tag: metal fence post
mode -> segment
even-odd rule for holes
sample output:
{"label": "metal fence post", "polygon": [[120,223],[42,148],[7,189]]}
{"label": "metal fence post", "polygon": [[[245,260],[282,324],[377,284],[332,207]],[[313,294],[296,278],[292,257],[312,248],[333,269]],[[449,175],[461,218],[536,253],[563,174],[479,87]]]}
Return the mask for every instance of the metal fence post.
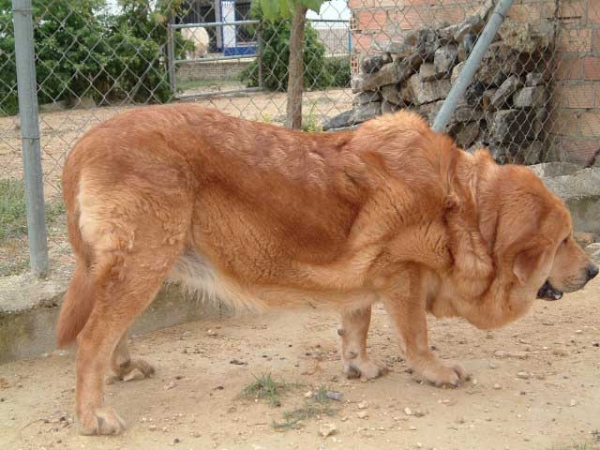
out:
{"label": "metal fence post", "polygon": [[26,206],[30,256],[30,266],[33,273],[39,276],[44,274],[48,268],[48,252],[43,187],[37,93],[31,0],[12,0],[14,24],[15,40],[15,52],[17,75],[19,109],[21,124],[22,148],[26,198]]}
{"label": "metal fence post", "polygon": [[176,84],[175,57],[175,31],[172,26],[175,22],[174,17],[170,16],[168,21],[167,28],[167,58],[168,72],[169,84],[170,88],[175,96],[177,87]]}
{"label": "metal fence post", "polygon": [[513,0],[500,0],[487,23],[468,58],[462,71],[456,82],[453,86],[436,117],[432,127],[435,131],[444,132],[447,124],[470,84],[481,62],[486,51],[493,40],[497,32],[504,20],[509,9],[513,5]]}

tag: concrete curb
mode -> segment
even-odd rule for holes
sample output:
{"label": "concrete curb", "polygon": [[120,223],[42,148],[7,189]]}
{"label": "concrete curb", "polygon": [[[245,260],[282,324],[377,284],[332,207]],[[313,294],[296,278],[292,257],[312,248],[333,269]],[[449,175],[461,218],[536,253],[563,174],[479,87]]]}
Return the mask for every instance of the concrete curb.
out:
{"label": "concrete curb", "polygon": [[[53,273],[47,280],[39,280],[29,274],[0,278],[0,364],[13,360],[31,358],[56,349],[55,329],[60,307],[69,279],[69,273]],[[165,285],[150,306],[136,321],[131,329],[134,334],[144,333],[204,318],[221,318],[229,311],[222,305],[216,302],[204,302],[187,294],[175,285]]]}

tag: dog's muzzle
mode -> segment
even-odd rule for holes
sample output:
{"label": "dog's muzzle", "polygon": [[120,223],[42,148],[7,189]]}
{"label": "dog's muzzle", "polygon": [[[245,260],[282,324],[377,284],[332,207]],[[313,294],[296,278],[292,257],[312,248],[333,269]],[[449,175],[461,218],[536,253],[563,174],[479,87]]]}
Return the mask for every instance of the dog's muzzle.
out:
{"label": "dog's muzzle", "polygon": [[561,299],[564,293],[556,289],[547,281],[546,281],[542,287],[538,290],[537,299],[543,299],[549,301],[555,301]]}

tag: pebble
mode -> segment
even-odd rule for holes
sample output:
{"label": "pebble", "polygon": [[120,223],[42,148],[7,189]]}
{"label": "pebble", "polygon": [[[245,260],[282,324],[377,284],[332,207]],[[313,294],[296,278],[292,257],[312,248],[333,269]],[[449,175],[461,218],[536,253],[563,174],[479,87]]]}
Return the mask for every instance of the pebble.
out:
{"label": "pebble", "polygon": [[411,426],[408,428],[412,431],[416,431],[417,429],[417,427],[415,426]]}
{"label": "pebble", "polygon": [[210,336],[216,336],[217,334],[214,330],[210,329],[208,330],[207,331],[207,335]]}
{"label": "pebble", "polygon": [[583,332],[583,330],[579,329],[574,332],[577,334],[582,334]]}
{"label": "pebble", "polygon": [[306,391],[308,392],[304,393],[304,398],[311,398],[313,396],[313,392],[311,391]]}
{"label": "pebble", "polygon": [[561,348],[556,348],[551,352],[556,356],[568,356],[568,352],[565,350]]}
{"label": "pebble", "polygon": [[502,350],[497,350],[494,354],[495,357],[500,359],[507,358],[526,359],[528,358],[528,354],[526,352],[522,351],[515,351],[509,352]]}
{"label": "pebble", "polygon": [[408,407],[407,407],[404,409],[404,413],[409,416],[412,415],[412,410]]}
{"label": "pebble", "polygon": [[500,384],[496,383],[495,383],[493,387],[493,389],[498,390],[502,389],[502,386]]}
{"label": "pebble", "polygon": [[361,401],[363,402],[358,403],[358,409],[364,409],[368,408],[368,403],[365,401]]}
{"label": "pebble", "polygon": [[325,438],[334,434],[337,433],[337,429],[338,430],[336,425],[332,423],[323,423],[319,428],[319,433],[322,437],[326,437]]}
{"label": "pebble", "polygon": [[343,395],[341,392],[333,391],[327,391],[326,393],[326,397],[329,399],[337,401],[341,401],[343,397]]}
{"label": "pebble", "polygon": [[176,387],[176,384],[172,381],[163,387],[164,390],[170,390]]}
{"label": "pebble", "polygon": [[153,424],[149,425],[148,429],[151,431],[155,431],[157,428],[157,426]]}
{"label": "pebble", "polygon": [[357,414],[358,418],[363,419],[369,418],[368,417],[368,413],[365,411],[359,411]]}
{"label": "pebble", "polygon": [[531,375],[527,372],[523,371],[521,371],[516,374],[517,378],[524,379],[529,379]]}
{"label": "pebble", "polygon": [[578,402],[574,399],[571,399],[569,405],[571,407],[577,406]]}

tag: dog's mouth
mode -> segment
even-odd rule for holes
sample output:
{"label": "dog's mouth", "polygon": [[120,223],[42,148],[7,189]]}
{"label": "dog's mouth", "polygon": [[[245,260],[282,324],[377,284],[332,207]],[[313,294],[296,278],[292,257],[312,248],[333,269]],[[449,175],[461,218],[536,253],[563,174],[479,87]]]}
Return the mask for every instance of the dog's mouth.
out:
{"label": "dog's mouth", "polygon": [[549,281],[546,281],[542,287],[538,290],[537,297],[539,299],[543,299],[549,301],[555,301],[561,299],[563,295],[563,292],[556,289],[551,285]]}

